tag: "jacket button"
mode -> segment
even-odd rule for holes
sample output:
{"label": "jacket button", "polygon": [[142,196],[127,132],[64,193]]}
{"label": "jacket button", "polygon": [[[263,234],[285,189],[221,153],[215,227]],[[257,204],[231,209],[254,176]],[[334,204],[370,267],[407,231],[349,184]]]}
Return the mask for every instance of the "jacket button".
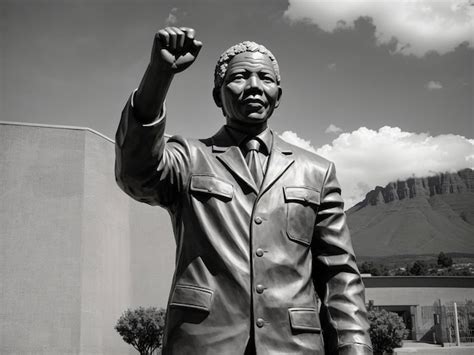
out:
{"label": "jacket button", "polygon": [[257,293],[262,294],[264,292],[265,288],[263,285],[259,284],[256,287],[256,289]]}
{"label": "jacket button", "polygon": [[261,224],[262,223],[262,219],[260,217],[256,217],[254,220],[256,224]]}
{"label": "jacket button", "polygon": [[258,318],[256,322],[257,327],[262,328],[264,325],[264,320],[262,318]]}
{"label": "jacket button", "polygon": [[264,253],[263,249],[259,248],[256,250],[256,255],[259,257],[261,257],[265,254]]}

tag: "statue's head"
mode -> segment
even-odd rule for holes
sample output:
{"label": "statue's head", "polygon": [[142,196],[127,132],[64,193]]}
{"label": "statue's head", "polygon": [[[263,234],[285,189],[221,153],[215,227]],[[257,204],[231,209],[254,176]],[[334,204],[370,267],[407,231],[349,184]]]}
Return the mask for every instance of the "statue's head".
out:
{"label": "statue's head", "polygon": [[243,125],[255,125],[265,123],[272,114],[274,109],[278,107],[282,92],[280,84],[281,79],[278,64],[273,54],[263,46],[253,42],[246,41],[228,48],[220,57],[215,68],[213,95],[216,105],[221,108],[228,121]]}

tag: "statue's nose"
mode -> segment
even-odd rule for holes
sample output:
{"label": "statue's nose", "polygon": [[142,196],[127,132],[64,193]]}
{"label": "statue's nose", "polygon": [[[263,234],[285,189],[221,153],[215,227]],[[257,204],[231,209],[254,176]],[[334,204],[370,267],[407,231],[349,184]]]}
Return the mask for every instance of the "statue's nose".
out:
{"label": "statue's nose", "polygon": [[261,82],[260,78],[256,75],[251,75],[248,80],[247,83],[247,88],[250,89],[257,89],[261,90],[262,89]]}

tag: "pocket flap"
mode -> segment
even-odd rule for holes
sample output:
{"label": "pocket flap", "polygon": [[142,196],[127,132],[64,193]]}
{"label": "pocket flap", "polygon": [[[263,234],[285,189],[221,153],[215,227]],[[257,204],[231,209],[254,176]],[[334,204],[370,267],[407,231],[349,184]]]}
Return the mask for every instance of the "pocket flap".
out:
{"label": "pocket flap", "polygon": [[285,202],[294,201],[310,204],[317,205],[321,204],[320,203],[320,192],[312,188],[308,187],[301,186],[295,187],[285,186],[284,188]]}
{"label": "pocket flap", "polygon": [[320,332],[321,329],[318,312],[315,308],[289,308],[289,313],[291,326],[293,330],[296,330],[310,332]]}
{"label": "pocket flap", "polygon": [[187,285],[176,285],[173,294],[170,304],[171,307],[185,307],[192,308],[209,312],[211,304],[212,299],[213,291],[209,289],[197,286]]}
{"label": "pocket flap", "polygon": [[220,196],[228,199],[232,199],[233,195],[233,186],[232,184],[221,179],[213,176],[205,175],[194,175],[191,177],[190,190],[196,192],[204,193],[216,196]]}

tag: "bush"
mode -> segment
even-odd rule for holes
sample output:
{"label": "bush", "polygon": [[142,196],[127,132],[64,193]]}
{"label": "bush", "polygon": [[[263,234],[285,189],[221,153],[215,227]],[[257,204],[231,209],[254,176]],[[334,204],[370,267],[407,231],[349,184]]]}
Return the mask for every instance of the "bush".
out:
{"label": "bush", "polygon": [[377,264],[372,262],[368,262],[366,261],[359,265],[359,269],[361,273],[367,273],[372,275],[373,276],[387,276],[389,275],[388,270],[386,266],[382,264]]}
{"label": "bush", "polygon": [[118,320],[115,326],[116,331],[121,335],[125,342],[131,345],[142,355],[151,355],[157,349],[161,348],[163,331],[165,322],[165,310],[154,307],[144,308],[145,307],[140,307],[134,310],[127,309]]}
{"label": "bush", "polygon": [[424,261],[420,260],[421,261],[415,261],[410,268],[407,268],[410,275],[423,276],[428,274],[428,267]]}
{"label": "bush", "polygon": [[451,257],[447,256],[442,252],[440,252],[438,256],[437,264],[442,267],[450,267],[453,265],[453,261]]}
{"label": "bush", "polygon": [[374,354],[383,354],[384,351],[391,353],[393,349],[402,345],[402,341],[408,333],[402,320],[396,313],[388,312],[385,310],[370,309],[368,315],[370,323],[370,335],[374,350]]}

